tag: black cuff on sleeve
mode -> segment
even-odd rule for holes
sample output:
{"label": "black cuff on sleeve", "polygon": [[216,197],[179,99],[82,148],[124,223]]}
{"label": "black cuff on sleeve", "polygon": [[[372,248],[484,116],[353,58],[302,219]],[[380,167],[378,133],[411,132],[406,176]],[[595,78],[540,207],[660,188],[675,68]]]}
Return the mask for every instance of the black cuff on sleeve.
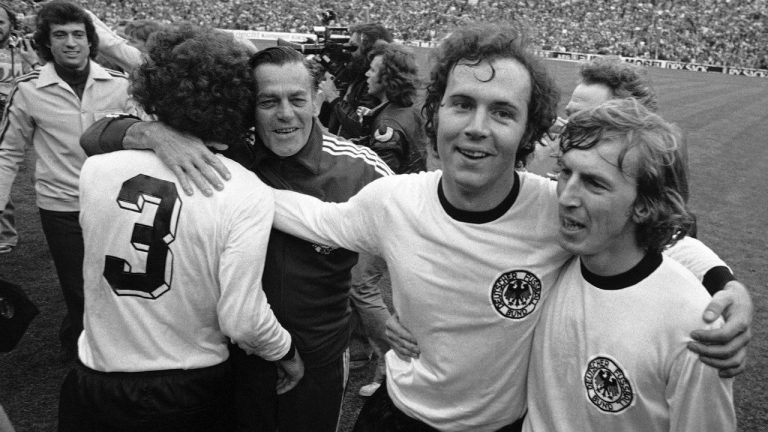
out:
{"label": "black cuff on sleeve", "polygon": [[105,127],[99,140],[100,147],[102,152],[106,153],[124,149],[123,144],[123,140],[127,131],[132,125],[141,121],[140,119],[131,116],[122,117],[122,116],[114,119]]}
{"label": "black cuff on sleeve", "polygon": [[286,355],[282,357],[279,361],[285,361],[293,359],[295,355],[296,349],[293,341],[291,341],[291,344],[288,351]]}
{"label": "black cuff on sleeve", "polygon": [[710,294],[713,295],[722,290],[726,283],[736,279],[727,267],[723,266],[717,266],[709,270],[704,276],[702,283]]}
{"label": "black cuff on sleeve", "polygon": [[129,127],[135,123],[141,121],[138,117],[122,115],[115,117],[106,117],[98,121],[89,127],[81,137],[80,142],[82,148],[88,156],[122,150],[124,146],[122,142]]}

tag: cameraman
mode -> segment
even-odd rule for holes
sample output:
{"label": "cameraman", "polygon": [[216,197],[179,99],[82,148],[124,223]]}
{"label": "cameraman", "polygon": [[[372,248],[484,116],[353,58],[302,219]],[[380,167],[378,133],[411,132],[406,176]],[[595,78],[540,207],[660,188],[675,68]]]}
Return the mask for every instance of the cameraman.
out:
{"label": "cameraman", "polygon": [[365,23],[350,27],[351,36],[349,44],[356,47],[349,64],[332,80],[326,80],[321,83],[320,88],[326,99],[330,104],[330,116],[326,125],[331,133],[349,139],[370,135],[370,125],[363,121],[357,114],[357,107],[373,108],[381,103],[379,99],[369,94],[365,74],[369,67],[368,55],[376,41],[383,40],[387,42],[392,42],[391,33],[379,23]]}
{"label": "cameraman", "polygon": [[[31,41],[19,36],[17,16],[6,2],[0,2],[0,112],[4,112],[5,105],[14,83],[15,78],[28,72],[40,65],[39,59],[31,46]],[[0,254],[10,253],[18,242],[18,235],[15,228],[14,213],[14,206],[10,198],[4,209],[0,207]]]}

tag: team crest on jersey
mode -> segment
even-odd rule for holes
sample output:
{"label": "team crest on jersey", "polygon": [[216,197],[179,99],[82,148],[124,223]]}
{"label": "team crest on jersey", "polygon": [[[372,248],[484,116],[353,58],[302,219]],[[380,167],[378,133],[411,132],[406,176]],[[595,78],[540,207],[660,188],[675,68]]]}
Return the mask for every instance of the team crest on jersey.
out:
{"label": "team crest on jersey", "polygon": [[336,248],[326,245],[317,244],[313,243],[312,246],[315,251],[316,252],[322,255],[327,255],[331,253],[332,251],[336,249]]}
{"label": "team crest on jersey", "polygon": [[526,270],[513,270],[504,273],[498,277],[493,286],[491,292],[491,300],[498,313],[507,318],[514,319],[520,319],[524,318],[534,311],[541,297],[541,283],[538,277]]}
{"label": "team crest on jersey", "polygon": [[589,363],[584,378],[584,382],[587,392],[588,399],[597,407],[604,412],[617,413],[628,407],[634,399],[633,390],[628,378],[623,371],[614,360],[604,357],[594,357]]}

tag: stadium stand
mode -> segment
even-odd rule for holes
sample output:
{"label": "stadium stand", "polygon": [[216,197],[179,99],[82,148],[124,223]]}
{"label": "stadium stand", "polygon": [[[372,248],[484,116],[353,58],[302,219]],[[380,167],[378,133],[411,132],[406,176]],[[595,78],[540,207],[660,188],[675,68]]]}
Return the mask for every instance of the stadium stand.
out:
{"label": "stadium stand", "polygon": [[[269,0],[81,0],[80,4],[90,9],[110,25],[115,26],[122,20],[149,19],[177,23],[185,20],[195,24],[230,29],[310,33],[313,25],[319,24],[321,14],[330,9],[336,12],[339,23],[379,22],[393,31],[396,39],[407,42],[438,40],[453,28],[467,21],[495,22],[517,19],[527,24],[538,45],[544,50],[605,54],[723,66],[768,69],[768,2],[764,0],[648,0],[641,2],[618,0],[402,0],[379,1],[347,0],[309,2],[302,0],[285,0],[277,2]],[[19,2],[28,13],[32,10],[30,3]]]}

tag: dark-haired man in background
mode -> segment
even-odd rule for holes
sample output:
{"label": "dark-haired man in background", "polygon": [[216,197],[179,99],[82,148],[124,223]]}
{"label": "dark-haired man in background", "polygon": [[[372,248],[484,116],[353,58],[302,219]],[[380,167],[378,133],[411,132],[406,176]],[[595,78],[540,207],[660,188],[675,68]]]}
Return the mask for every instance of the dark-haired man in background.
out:
{"label": "dark-haired man in background", "polygon": [[112,113],[133,111],[127,92],[128,82],[124,74],[103,68],[92,60],[97,54],[98,39],[91,20],[81,7],[69,2],[57,1],[45,4],[37,15],[37,27],[34,38],[41,57],[48,63],[40,69],[19,77],[8,98],[6,110],[0,129],[0,208],[4,208],[10,196],[11,188],[27,146],[33,145],[36,154],[35,187],[43,230],[52,255],[67,307],[67,311],[59,334],[65,359],[74,358],[78,336],[82,330],[83,304],[83,283],[82,274],[83,246],[82,233],[78,220],[79,207],[78,186],[80,168],[87,157],[78,144],[82,132],[95,121]]}

